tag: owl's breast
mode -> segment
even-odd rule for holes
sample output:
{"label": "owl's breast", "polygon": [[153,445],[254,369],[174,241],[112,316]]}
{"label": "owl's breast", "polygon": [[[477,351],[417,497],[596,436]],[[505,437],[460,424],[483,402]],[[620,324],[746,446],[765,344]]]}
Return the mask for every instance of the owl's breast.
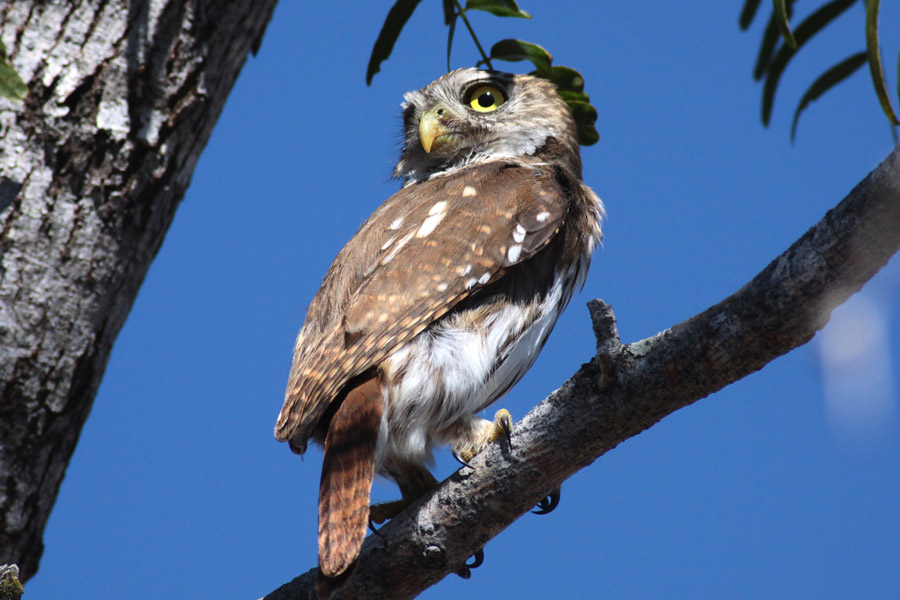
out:
{"label": "owl's breast", "polygon": [[434,446],[453,444],[458,423],[485,408],[512,388],[532,366],[578,282],[579,264],[564,272],[558,272],[541,293],[517,299],[505,294],[491,294],[490,300],[465,306],[437,322],[392,354],[381,366],[387,386],[383,428],[387,432],[379,455],[388,460],[399,459],[421,465],[430,463]]}

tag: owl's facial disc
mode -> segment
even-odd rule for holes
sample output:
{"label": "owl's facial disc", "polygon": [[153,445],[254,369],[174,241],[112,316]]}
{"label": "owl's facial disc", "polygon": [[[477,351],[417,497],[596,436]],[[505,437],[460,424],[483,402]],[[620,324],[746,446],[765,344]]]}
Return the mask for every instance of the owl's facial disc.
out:
{"label": "owl's facial disc", "polygon": [[438,105],[420,115],[419,126],[419,140],[426,153],[431,153],[433,149],[436,154],[449,154],[456,150],[464,135],[447,125],[444,115],[447,111],[443,106]]}

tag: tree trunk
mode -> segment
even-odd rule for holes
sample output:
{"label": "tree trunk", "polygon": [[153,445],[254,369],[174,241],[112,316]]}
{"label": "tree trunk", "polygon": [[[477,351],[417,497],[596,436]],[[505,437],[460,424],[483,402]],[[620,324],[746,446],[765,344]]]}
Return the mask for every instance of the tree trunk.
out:
{"label": "tree trunk", "polygon": [[215,2],[203,0],[72,0],[65,2],[15,0],[0,8],[0,36],[30,92],[23,103],[0,99],[0,516],[0,563],[18,563],[24,580],[36,573],[43,547],[42,535],[67,465],[98,388],[112,346],[192,176],[193,171],[230,90],[251,49],[256,48],[273,11],[275,0]]}

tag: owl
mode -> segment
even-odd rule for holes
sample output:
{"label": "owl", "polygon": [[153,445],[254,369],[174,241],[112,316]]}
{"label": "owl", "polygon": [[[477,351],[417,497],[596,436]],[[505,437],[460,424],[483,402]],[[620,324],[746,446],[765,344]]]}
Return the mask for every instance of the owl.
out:
{"label": "owl", "polygon": [[403,187],[379,207],[338,254],[310,305],[296,344],[284,402],[274,436],[302,455],[311,439],[324,447],[318,509],[319,591],[346,578],[356,563],[370,518],[369,494],[375,473],[394,479],[407,503],[437,485],[428,468],[435,448],[446,444],[463,463],[511,430],[510,413],[500,409],[492,422],[476,416],[518,382],[534,362],[559,316],[586,277],[593,250],[601,239],[602,202],[583,182],[576,126],[569,109],[549,81],[530,76],[461,68],[407,95],[403,104],[404,146],[394,172]]}

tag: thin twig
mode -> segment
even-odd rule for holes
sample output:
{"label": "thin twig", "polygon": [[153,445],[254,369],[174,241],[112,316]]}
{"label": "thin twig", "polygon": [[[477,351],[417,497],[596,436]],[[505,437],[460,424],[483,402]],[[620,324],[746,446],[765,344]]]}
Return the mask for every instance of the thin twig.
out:
{"label": "thin twig", "polygon": [[454,3],[457,9],[458,14],[464,23],[477,47],[482,57],[483,61],[490,70],[493,70],[490,60],[485,52],[478,39],[465,14],[465,11],[460,4],[458,0],[454,0]]}

